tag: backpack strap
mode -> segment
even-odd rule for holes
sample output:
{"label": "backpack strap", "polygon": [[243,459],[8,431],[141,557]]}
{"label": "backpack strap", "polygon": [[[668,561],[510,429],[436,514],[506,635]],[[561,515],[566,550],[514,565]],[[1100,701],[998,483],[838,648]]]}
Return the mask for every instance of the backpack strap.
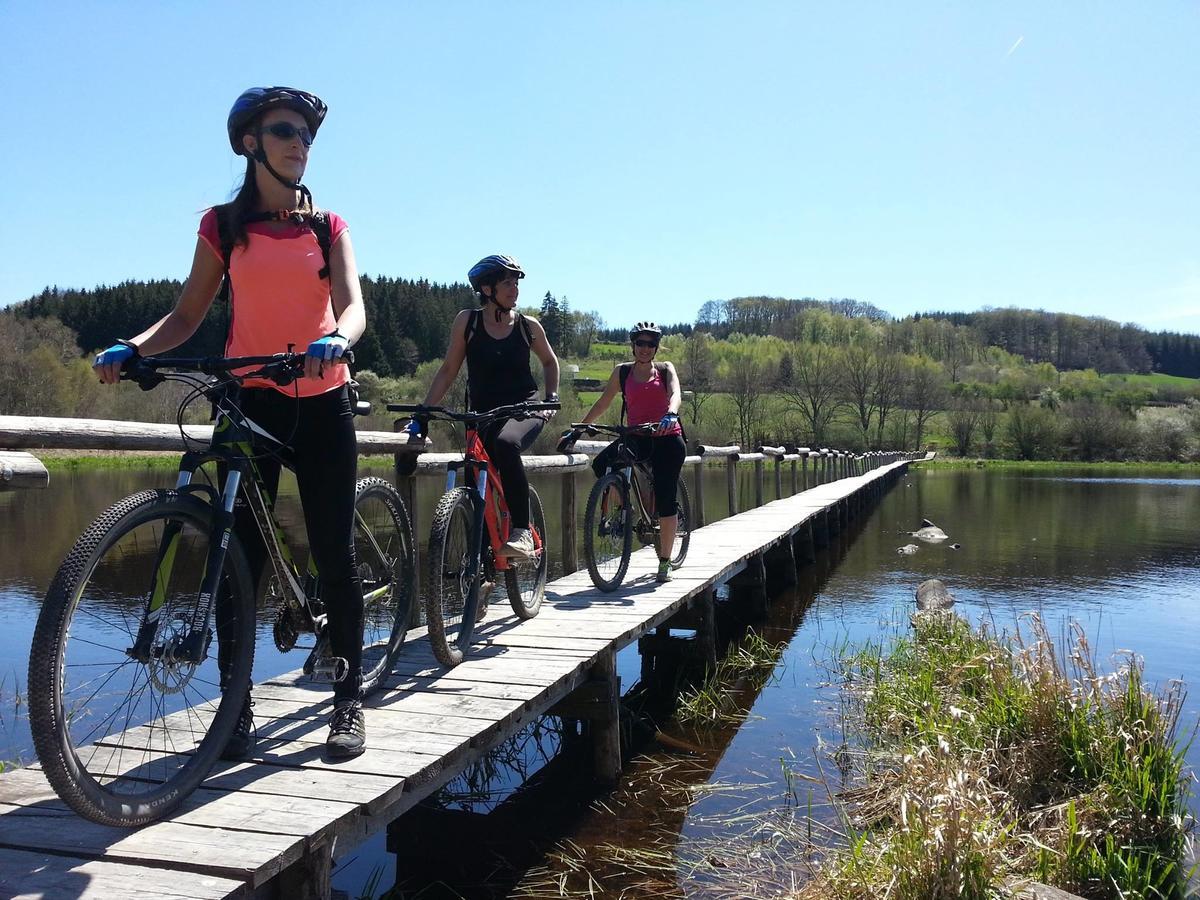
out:
{"label": "backpack strap", "polygon": [[330,259],[332,238],[331,225],[328,214],[323,211],[315,211],[308,219],[308,225],[315,235],[322,253],[324,264],[323,268],[318,272],[318,277],[322,279],[330,279]]}
{"label": "backpack strap", "polygon": [[531,327],[527,318],[524,314],[517,313],[518,323],[524,336],[525,341],[528,347],[532,347],[533,337]]}
{"label": "backpack strap", "polygon": [[482,325],[483,307],[471,310],[464,334],[464,344],[468,345],[478,330]]}
{"label": "backpack strap", "polygon": [[622,399],[622,406],[620,418],[620,422],[623,426],[626,420],[627,406],[625,394],[627,381],[634,363],[619,363],[618,370],[618,374],[620,390]]}

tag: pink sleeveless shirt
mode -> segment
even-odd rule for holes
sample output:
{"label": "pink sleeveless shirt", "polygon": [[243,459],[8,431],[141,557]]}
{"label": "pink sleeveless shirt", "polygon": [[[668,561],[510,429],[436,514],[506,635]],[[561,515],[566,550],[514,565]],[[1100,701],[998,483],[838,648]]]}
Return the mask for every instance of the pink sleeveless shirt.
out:
{"label": "pink sleeveless shirt", "polygon": [[[248,244],[234,247],[230,261],[231,300],[232,315],[226,350],[228,356],[268,355],[286,351],[291,344],[295,352],[304,353],[311,342],[335,330],[336,322],[331,303],[329,280],[317,277],[325,263],[317,238],[306,225],[291,225],[278,229],[267,223],[248,224]],[[323,379],[302,378],[284,388],[267,379],[247,379],[245,387],[271,387],[289,395],[316,396],[344,385],[350,379],[348,366],[338,365],[327,368]],[[198,234],[221,261],[220,241],[215,211],[210,208],[202,218]],[[330,212],[331,248],[348,229],[344,219]]]}
{"label": "pink sleeveless shirt", "polygon": [[[670,396],[657,367],[653,367],[649,381],[638,382],[632,369],[627,377],[625,387],[625,398],[629,425],[657,424],[668,411]],[[677,421],[664,435],[675,435],[683,433],[681,427]]]}

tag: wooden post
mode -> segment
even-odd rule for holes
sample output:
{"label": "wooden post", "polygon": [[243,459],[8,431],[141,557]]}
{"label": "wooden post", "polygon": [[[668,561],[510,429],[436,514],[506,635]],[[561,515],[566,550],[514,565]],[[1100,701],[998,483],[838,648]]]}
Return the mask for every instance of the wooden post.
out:
{"label": "wooden post", "polygon": [[275,896],[283,900],[328,900],[331,891],[330,880],[332,865],[333,842],[327,838],[323,838],[310,845],[301,858],[284,869],[272,882],[276,891]]}
{"label": "wooden post", "polygon": [[830,534],[828,520],[828,512],[827,508],[818,511],[811,520],[813,541],[816,547],[827,547],[830,541]]}
{"label": "wooden post", "polygon": [[747,560],[747,568],[730,580],[729,585],[736,593],[736,602],[744,608],[749,619],[760,619],[766,616],[768,601],[766,571],[764,554],[758,553]]}
{"label": "wooden post", "polygon": [[783,461],[781,456],[776,456],[774,460],[774,469],[775,493],[776,499],[783,499],[782,474],[782,463]]}
{"label": "wooden post", "polygon": [[809,486],[808,481],[808,455],[805,451],[800,457],[801,468],[802,490],[807,490]]}
{"label": "wooden post", "polygon": [[594,772],[597,780],[608,787],[616,786],[621,770],[621,753],[619,715],[620,680],[615,667],[615,651],[609,650],[601,654],[591,671],[592,678],[601,684],[603,712],[590,722],[593,745]]}
{"label": "wooden post", "polygon": [[694,500],[692,514],[695,529],[706,525],[705,515],[704,472],[705,467],[702,457],[699,462],[694,465]]}
{"label": "wooden post", "polygon": [[693,608],[696,614],[695,642],[694,651],[708,672],[714,672],[717,667],[717,631],[715,615],[715,591],[711,587],[697,595],[693,602]]}
{"label": "wooden post", "polygon": [[563,531],[562,538],[562,558],[564,575],[571,574],[578,570],[577,549],[577,524],[576,505],[577,499],[575,473],[569,471],[562,474],[561,526]]}
{"label": "wooden post", "polygon": [[798,478],[798,468],[796,459],[792,459],[790,463],[791,483],[791,494],[796,494],[799,490],[797,478]]}
{"label": "wooden post", "polygon": [[779,587],[787,587],[794,586],[797,582],[797,569],[792,540],[789,536],[765,553],[766,570],[769,584]]}
{"label": "wooden post", "polygon": [[816,559],[813,535],[814,531],[811,520],[799,527],[793,536],[794,554],[797,564],[810,564]]}
{"label": "wooden post", "polygon": [[726,473],[728,500],[728,512],[729,516],[735,516],[738,512],[738,503],[737,462],[736,456],[730,456],[726,458]]}
{"label": "wooden post", "polygon": [[764,483],[765,479],[764,460],[760,458],[754,461],[755,497],[755,506],[760,508],[763,504],[764,496]]}

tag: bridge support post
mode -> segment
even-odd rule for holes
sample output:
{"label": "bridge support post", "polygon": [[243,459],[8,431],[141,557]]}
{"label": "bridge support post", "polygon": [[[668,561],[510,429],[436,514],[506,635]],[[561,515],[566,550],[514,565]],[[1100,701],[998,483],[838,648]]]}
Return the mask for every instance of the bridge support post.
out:
{"label": "bridge support post", "polygon": [[781,499],[784,497],[782,483],[782,456],[776,456],[774,460],[774,467],[775,499]]}
{"label": "bridge support post", "polygon": [[830,541],[829,517],[827,509],[820,509],[813,517],[811,521],[811,528],[814,546],[818,548],[822,548],[828,546]]}
{"label": "bridge support post", "polygon": [[795,494],[799,491],[798,482],[798,471],[797,460],[793,459],[790,463],[791,483],[791,494]]}
{"label": "bridge support post", "polygon": [[757,458],[754,462],[754,476],[755,508],[763,506],[764,494],[764,483],[765,479],[764,460]]}
{"label": "bridge support post", "polygon": [[774,587],[791,587],[797,584],[797,570],[792,539],[790,535],[773,547],[764,555],[768,584]]}
{"label": "bridge support post", "polygon": [[704,509],[705,505],[704,496],[704,465],[703,458],[694,467],[694,500],[692,512],[693,523],[696,528],[702,527],[706,524]]}
{"label": "bridge support post", "polygon": [[793,535],[794,554],[797,564],[807,565],[815,561],[816,556],[813,537],[814,527],[811,519],[799,527]]}
{"label": "bridge support post", "polygon": [[738,502],[737,461],[735,456],[726,457],[726,477],[728,500],[728,514],[732,517],[738,513]]}
{"label": "bridge support post", "polygon": [[596,780],[606,787],[616,786],[621,770],[621,754],[619,712],[620,680],[616,670],[614,650],[603,653],[592,669],[592,680],[597,683],[597,702],[595,715],[589,722],[589,730],[592,737],[594,769]]}
{"label": "bridge support post", "polygon": [[328,900],[331,896],[331,881],[333,842],[327,839],[321,839],[307,849],[302,857],[283,870],[271,883],[276,888],[273,896],[283,900]]}
{"label": "bridge support post", "polygon": [[730,580],[729,584],[737,602],[749,618],[756,619],[765,617],[767,610],[767,578],[764,554],[759,553],[747,559],[747,568]]}

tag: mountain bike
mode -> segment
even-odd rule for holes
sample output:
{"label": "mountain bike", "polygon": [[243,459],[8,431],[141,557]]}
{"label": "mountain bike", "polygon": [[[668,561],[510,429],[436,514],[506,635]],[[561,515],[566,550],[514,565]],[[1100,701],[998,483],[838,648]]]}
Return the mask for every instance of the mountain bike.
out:
{"label": "mountain bike", "polygon": [[[84,817],[105,824],[134,827],[158,819],[179,805],[211,770],[233,732],[249,689],[255,645],[256,594],[246,551],[233,528],[235,503],[240,493],[252,511],[269,559],[270,597],[279,606],[272,636],[281,652],[295,647],[302,632],[316,637],[303,669],[320,681],[338,681],[348,673],[345,659],[330,656],[318,569],[311,557],[305,570],[299,568],[274,515],[257,461],[269,455],[289,467],[292,450],[246,416],[238,406],[241,380],[254,375],[287,386],[303,371],[303,354],[235,358],[134,358],[121,377],[148,390],[165,381],[182,382],[190,388],[179,406],[178,422],[190,404],[204,397],[213,403],[215,423],[211,440],[183,452],[174,489],[140,491],[113,504],[84,531],[56,573],[43,602],[32,643],[28,681],[32,736],[47,779],[61,798]],[[383,682],[404,638],[413,594],[413,550],[410,520],[400,495],[381,478],[362,478],[355,484],[354,545],[365,598],[363,688],[367,692]],[[369,411],[369,404],[354,403],[357,414]]]}
{"label": "mountain bike", "polygon": [[[478,433],[490,423],[507,418],[525,418],[537,412],[561,408],[558,402],[523,402],[483,412],[455,412],[442,407],[389,403],[387,409],[466,425],[466,448],[463,461],[448,465],[446,490],[435,509],[429,542],[428,577],[424,592],[429,639],[437,660],[449,668],[461,662],[468,649],[475,624],[483,615],[490,594],[502,574],[513,613],[525,620],[537,615],[543,599],[547,575],[546,528],[541,501],[535,489],[530,485],[529,526],[535,549],[531,560],[504,556],[501,550],[510,532],[509,511],[501,482]],[[458,484],[458,471],[463,473],[462,485]]]}
{"label": "mountain bike", "polygon": [[[621,585],[628,570],[634,537],[644,546],[657,547],[660,530],[655,504],[652,473],[648,461],[639,459],[635,449],[624,439],[629,436],[654,434],[657,429],[653,424],[628,427],[578,423],[571,426],[575,431],[616,436],[619,442],[614,469],[598,479],[589,494],[584,517],[584,554],[591,581],[600,591],[613,592]],[[672,568],[678,569],[685,559],[690,541],[691,510],[689,492],[681,475],[677,483],[677,528],[670,559]]]}

